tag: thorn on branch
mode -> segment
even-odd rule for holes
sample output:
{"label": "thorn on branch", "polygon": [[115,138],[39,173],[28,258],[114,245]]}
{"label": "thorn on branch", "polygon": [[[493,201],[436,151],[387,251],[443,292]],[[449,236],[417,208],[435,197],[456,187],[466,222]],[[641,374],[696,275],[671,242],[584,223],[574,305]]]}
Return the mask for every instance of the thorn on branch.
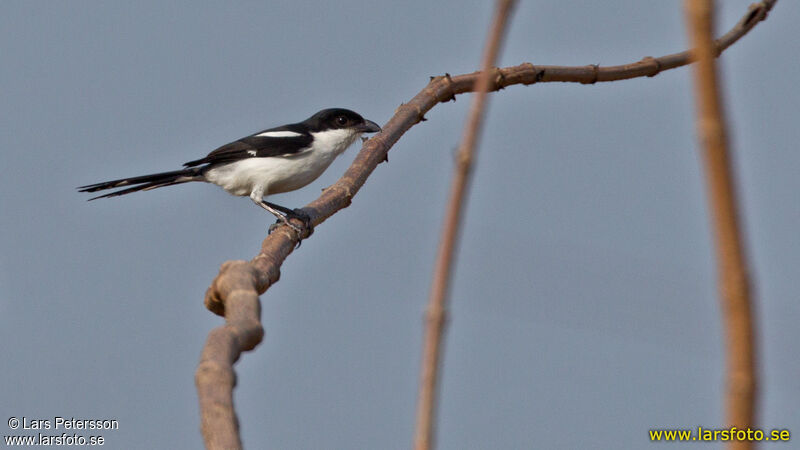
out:
{"label": "thorn on branch", "polygon": [[417,117],[416,118],[417,123],[422,122],[428,120],[424,117],[424,113],[421,108],[418,104],[409,104],[401,103],[395,111],[395,114],[398,114],[404,106],[407,106],[412,107],[412,105]]}
{"label": "thorn on branch", "polygon": [[345,188],[344,199],[344,208],[349,207],[352,203],[352,202],[353,195],[348,186]]}
{"label": "thorn on branch", "polygon": [[418,104],[414,104],[414,108],[416,111],[417,119],[416,117],[417,123],[426,121],[428,120],[424,117],[424,113],[421,108]]}
{"label": "thorn on branch", "polygon": [[456,98],[455,93],[453,89],[453,83],[450,73],[446,73],[442,78],[444,81],[446,90],[445,94],[439,98],[439,102],[443,103],[451,101],[455,102]]}

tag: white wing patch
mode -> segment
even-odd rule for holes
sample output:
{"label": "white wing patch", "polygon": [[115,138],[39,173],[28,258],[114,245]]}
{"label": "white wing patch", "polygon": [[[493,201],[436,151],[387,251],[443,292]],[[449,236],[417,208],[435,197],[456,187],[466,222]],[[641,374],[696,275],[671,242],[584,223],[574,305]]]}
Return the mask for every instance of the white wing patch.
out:
{"label": "white wing patch", "polygon": [[275,138],[284,137],[295,137],[302,136],[302,134],[297,132],[289,131],[267,131],[254,135],[257,137],[271,137]]}

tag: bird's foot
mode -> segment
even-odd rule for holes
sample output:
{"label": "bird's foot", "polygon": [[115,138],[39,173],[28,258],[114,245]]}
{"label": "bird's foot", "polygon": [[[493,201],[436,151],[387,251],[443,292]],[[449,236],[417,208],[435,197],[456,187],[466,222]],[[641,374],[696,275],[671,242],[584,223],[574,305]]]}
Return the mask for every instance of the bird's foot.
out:
{"label": "bird's foot", "polygon": [[[299,248],[303,239],[309,236],[313,233],[314,229],[312,221],[309,215],[300,209],[295,209],[290,213],[280,217],[275,223],[271,224],[268,230],[268,233],[272,233],[276,229],[283,225],[286,225],[296,232],[298,236],[298,240],[297,247]],[[291,219],[298,219],[303,223],[302,228],[290,222]],[[303,235],[304,230],[307,230],[307,236]]]}
{"label": "bird's foot", "polygon": [[301,209],[292,209],[293,217],[289,217],[299,219],[303,223],[303,227],[308,230],[309,237],[314,231],[314,227],[310,216],[305,212]]}

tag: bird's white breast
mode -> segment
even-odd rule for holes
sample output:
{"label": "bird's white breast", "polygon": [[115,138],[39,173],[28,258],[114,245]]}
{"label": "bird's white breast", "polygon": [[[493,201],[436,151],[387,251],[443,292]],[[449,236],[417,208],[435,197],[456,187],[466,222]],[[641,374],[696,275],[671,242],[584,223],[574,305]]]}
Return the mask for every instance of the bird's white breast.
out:
{"label": "bird's white breast", "polygon": [[310,148],[298,154],[274,157],[256,157],[244,159],[209,169],[205,174],[205,179],[221,187],[233,195],[245,196],[259,190],[264,195],[286,192],[302,188],[319,177],[335,158],[350,146],[361,133],[345,129],[337,129],[313,133],[314,140]]}

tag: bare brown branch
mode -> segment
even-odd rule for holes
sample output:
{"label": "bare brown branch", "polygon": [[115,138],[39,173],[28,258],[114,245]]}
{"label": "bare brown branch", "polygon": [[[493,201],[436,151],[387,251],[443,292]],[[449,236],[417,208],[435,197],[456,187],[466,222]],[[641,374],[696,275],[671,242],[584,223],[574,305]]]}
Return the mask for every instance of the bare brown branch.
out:
{"label": "bare brown branch", "polygon": [[[287,227],[281,227],[264,240],[259,254],[250,261],[230,261],[223,264],[218,275],[206,292],[205,303],[209,310],[226,318],[226,325],[212,330],[205,345],[196,376],[204,439],[208,448],[240,448],[237,422],[232,401],[232,390],[235,378],[232,365],[243,351],[251,350],[259,343],[263,335],[257,298],[279,279],[281,265],[295,247],[298,236]],[[313,225],[318,225],[339,210],[346,207],[379,163],[385,160],[388,152],[404,133],[424,118],[424,114],[439,103],[453,100],[457,94],[474,91],[478,73],[436,77],[412,99],[399,107],[380,133],[365,143],[354,161],[342,177],[303,210],[311,216]],[[688,51],[658,58],[647,58],[635,63],[610,67],[588,66],[577,67],[521,65],[492,70],[489,91],[495,91],[511,85],[561,81],[586,83],[620,80],[644,76],[654,76],[662,71],[679,67],[691,62]],[[764,18],[777,0],[766,0],[751,6],[747,13],[731,30],[716,41],[715,53],[719,54],[743,36]],[[240,301],[233,301],[234,297],[255,299],[255,307]]]}
{"label": "bare brown branch", "polygon": [[[745,429],[754,426],[756,381],[755,349],[750,290],[747,266],[738,219],[734,176],[728,152],[728,139],[715,58],[716,52],[712,41],[714,12],[712,0],[686,0],[687,22],[697,61],[694,67],[694,80],[697,115],[697,127],[704,156],[716,252],[721,306],[726,337],[727,381],[726,407],[727,425]],[[731,441],[728,447],[732,449],[751,449],[753,443],[749,441]]]}
{"label": "bare brown branch", "polygon": [[443,331],[446,318],[446,308],[454,258],[464,209],[476,151],[476,145],[479,137],[488,100],[488,91],[492,83],[492,68],[496,61],[514,4],[514,0],[497,0],[494,18],[488,33],[487,42],[481,62],[481,71],[475,83],[473,101],[465,125],[462,140],[456,155],[456,163],[448,202],[446,209],[441,239],[435,263],[427,313],[419,387],[415,445],[415,450],[427,450],[433,447],[435,435],[434,428],[436,407],[437,383],[439,377]]}
{"label": "bare brown branch", "polygon": [[257,293],[252,289],[238,289],[234,286],[252,284],[252,269],[248,263],[243,261],[225,262],[222,270],[229,269],[229,275],[217,286],[225,296],[225,304],[227,308],[226,324],[216,328],[210,332],[197,369],[195,378],[200,404],[203,436],[207,449],[236,449],[242,447],[239,436],[238,422],[233,405],[232,391],[237,379],[232,365],[237,361],[242,351],[251,350],[260,342],[263,336],[263,328],[260,322],[260,305]]}

